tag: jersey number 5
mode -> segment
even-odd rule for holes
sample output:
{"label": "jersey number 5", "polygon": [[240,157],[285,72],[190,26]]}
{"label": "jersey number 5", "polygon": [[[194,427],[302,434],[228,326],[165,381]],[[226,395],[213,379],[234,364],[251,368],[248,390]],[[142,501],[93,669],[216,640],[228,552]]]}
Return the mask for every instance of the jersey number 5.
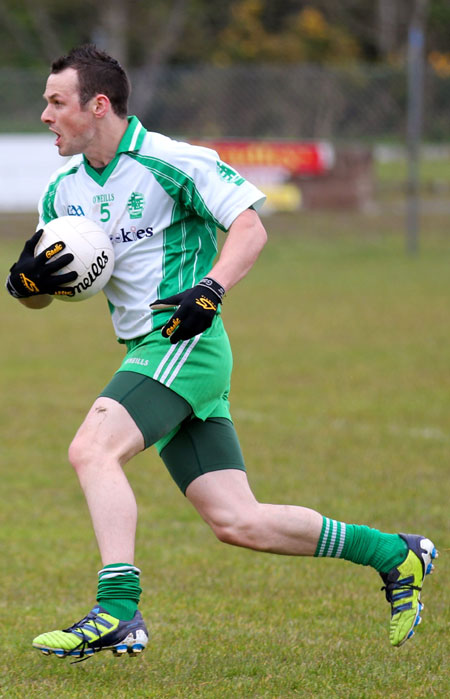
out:
{"label": "jersey number 5", "polygon": [[101,216],[100,220],[102,221],[100,222],[108,222],[111,216],[109,208],[109,203],[105,202],[103,202],[100,207]]}

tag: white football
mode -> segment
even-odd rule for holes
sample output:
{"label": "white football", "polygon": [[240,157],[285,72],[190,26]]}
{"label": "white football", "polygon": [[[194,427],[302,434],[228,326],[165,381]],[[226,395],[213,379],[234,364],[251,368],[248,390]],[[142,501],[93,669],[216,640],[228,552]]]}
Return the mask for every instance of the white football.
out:
{"label": "white football", "polygon": [[62,216],[51,221],[44,226],[43,233],[35,250],[35,256],[56,242],[61,241],[65,242],[65,247],[51,259],[55,259],[66,253],[73,253],[74,260],[55,274],[62,274],[73,270],[77,272],[78,276],[75,280],[62,286],[72,287],[74,291],[74,296],[56,295],[54,298],[72,302],[84,300],[99,292],[106,284],[110,278],[114,267],[114,248],[107,233],[95,222],[85,217],[71,216]]}

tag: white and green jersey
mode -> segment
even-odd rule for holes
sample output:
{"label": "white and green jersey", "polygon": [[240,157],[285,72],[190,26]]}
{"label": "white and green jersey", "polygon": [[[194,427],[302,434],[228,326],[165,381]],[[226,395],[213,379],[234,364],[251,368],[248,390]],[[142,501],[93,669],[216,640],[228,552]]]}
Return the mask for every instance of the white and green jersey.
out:
{"label": "white and green jersey", "polygon": [[133,115],[114,158],[101,172],[92,168],[83,155],[77,155],[55,173],[39,203],[39,227],[57,217],[65,215],[85,216],[98,222],[110,236],[115,248],[115,263],[113,275],[104,290],[108,300],[116,335],[123,340],[148,334],[156,325],[148,304],[158,298],[163,298],[191,287],[209,273],[217,252],[216,229],[227,230],[238,215],[250,206],[258,209],[264,201],[264,194],[219,159],[217,152],[206,148],[175,141],[160,134],[147,131]]}

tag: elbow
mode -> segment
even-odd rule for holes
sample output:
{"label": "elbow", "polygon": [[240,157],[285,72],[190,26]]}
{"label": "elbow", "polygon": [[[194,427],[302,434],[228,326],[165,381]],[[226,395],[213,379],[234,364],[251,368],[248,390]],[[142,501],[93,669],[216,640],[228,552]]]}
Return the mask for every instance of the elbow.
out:
{"label": "elbow", "polygon": [[259,217],[253,222],[253,226],[252,237],[255,242],[255,246],[258,250],[258,255],[267,243],[268,237],[266,230]]}
{"label": "elbow", "polygon": [[260,223],[259,230],[259,236],[261,247],[261,251],[263,248],[266,244],[268,240],[268,235],[266,230],[261,221],[258,222]]}
{"label": "elbow", "polygon": [[255,246],[259,248],[259,251],[261,251],[267,242],[268,236],[265,228],[259,216],[255,210],[250,210],[250,209],[241,216],[246,216],[246,222],[249,228],[250,235],[254,242]]}

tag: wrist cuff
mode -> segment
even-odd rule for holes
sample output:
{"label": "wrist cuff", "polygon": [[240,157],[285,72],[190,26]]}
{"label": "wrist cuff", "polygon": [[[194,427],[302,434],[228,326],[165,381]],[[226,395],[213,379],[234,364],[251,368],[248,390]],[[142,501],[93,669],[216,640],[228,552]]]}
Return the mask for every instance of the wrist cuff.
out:
{"label": "wrist cuff", "polygon": [[7,290],[9,294],[15,298],[19,299],[20,298],[24,298],[24,296],[18,293],[14,286],[12,284],[10,279],[10,275],[9,275],[6,281],[5,285]]}
{"label": "wrist cuff", "polygon": [[223,296],[225,295],[225,291],[224,287],[220,285],[217,281],[210,277],[204,277],[197,285],[211,289],[215,294],[218,298],[220,303],[222,303]]}

